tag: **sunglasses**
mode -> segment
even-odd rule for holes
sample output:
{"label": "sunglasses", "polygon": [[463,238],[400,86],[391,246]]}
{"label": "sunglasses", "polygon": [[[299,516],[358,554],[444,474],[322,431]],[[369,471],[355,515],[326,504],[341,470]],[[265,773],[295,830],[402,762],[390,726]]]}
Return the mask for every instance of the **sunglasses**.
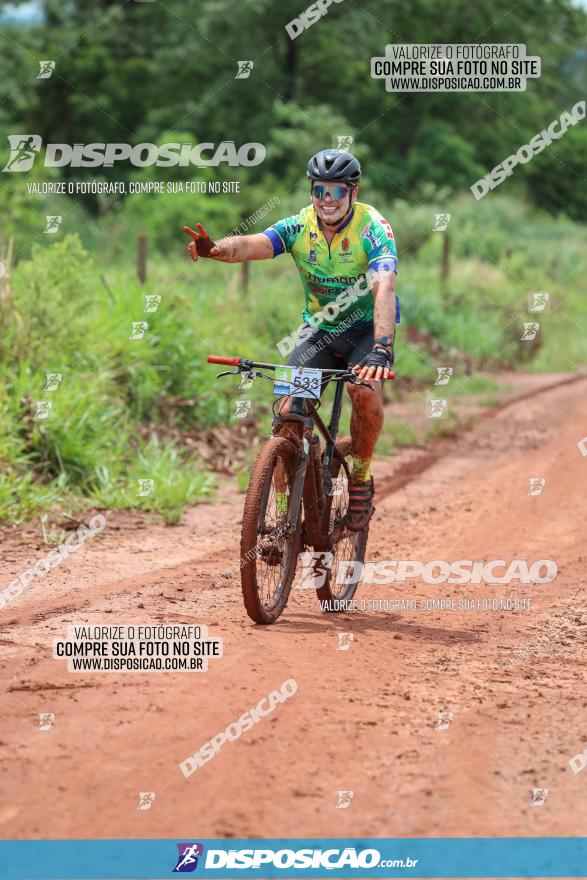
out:
{"label": "sunglasses", "polygon": [[325,199],[328,194],[333,201],[337,201],[346,197],[352,188],[342,184],[321,184],[315,183],[312,187],[312,193],[313,197],[321,201],[325,200]]}

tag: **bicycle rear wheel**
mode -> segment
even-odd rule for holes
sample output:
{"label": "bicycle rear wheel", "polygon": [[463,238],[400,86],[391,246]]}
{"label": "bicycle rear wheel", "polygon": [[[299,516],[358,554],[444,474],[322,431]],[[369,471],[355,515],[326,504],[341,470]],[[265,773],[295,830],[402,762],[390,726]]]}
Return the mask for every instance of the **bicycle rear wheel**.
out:
{"label": "bicycle rear wheel", "polygon": [[345,611],[345,606],[353,597],[357,589],[360,578],[361,566],[352,566],[351,562],[364,563],[368,538],[369,526],[360,532],[352,532],[345,528],[345,520],[349,502],[348,481],[351,464],[350,459],[352,447],[351,437],[341,439],[336,444],[336,453],[332,460],[330,471],[332,478],[332,493],[327,500],[326,515],[328,524],[329,542],[332,548],[333,559],[324,583],[316,592],[323,612]]}
{"label": "bicycle rear wheel", "polygon": [[301,540],[301,509],[299,513],[295,530],[291,526],[294,512],[291,508],[291,494],[293,479],[300,454],[290,441],[281,437],[272,437],[266,443],[259,454],[253,468],[244,506],[241,540],[241,581],[245,607],[250,618],[258,624],[272,624],[278,619],[286,605],[295,573]]}

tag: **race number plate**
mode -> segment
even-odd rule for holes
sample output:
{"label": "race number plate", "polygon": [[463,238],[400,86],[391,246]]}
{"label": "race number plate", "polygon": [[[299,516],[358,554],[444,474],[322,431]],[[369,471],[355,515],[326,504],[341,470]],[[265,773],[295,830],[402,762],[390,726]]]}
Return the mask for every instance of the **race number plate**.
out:
{"label": "race number plate", "polygon": [[282,396],[287,395],[291,395],[295,397],[315,399],[319,398],[321,385],[322,371],[303,367],[284,367],[276,371],[274,386],[274,394]]}

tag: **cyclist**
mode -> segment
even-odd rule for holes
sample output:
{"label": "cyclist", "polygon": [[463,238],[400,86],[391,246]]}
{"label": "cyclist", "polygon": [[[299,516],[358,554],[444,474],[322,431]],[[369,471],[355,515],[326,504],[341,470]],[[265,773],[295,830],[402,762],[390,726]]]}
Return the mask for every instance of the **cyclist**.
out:
{"label": "cyclist", "polygon": [[278,348],[293,348],[287,359],[287,365],[329,369],[354,366],[361,380],[370,382],[371,389],[358,385],[347,385],[352,404],[351,428],[353,465],[349,490],[348,528],[353,531],[364,530],[373,512],[373,482],[370,472],[370,463],[383,420],[382,380],[389,378],[394,359],[395,322],[399,320],[399,303],[395,295],[397,257],[393,232],[387,220],[375,208],[357,201],[361,169],[359,161],[349,152],[338,150],[322,150],[309,159],[307,174],[311,187],[312,203],[295,215],[276,222],[262,233],[224,238],[216,242],[211,239],[202,225],[197,223],[197,232],[188,227],[183,228],[192,238],[187,251],[194,261],[205,256],[225,263],[274,258],[287,251],[293,255],[305,293],[304,325],[295,336],[296,345],[283,339]]}

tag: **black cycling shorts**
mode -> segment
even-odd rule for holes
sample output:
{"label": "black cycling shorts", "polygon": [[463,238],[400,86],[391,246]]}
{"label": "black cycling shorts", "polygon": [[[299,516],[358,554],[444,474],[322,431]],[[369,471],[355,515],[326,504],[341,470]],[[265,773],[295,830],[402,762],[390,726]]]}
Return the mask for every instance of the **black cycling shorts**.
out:
{"label": "black cycling shorts", "polygon": [[[374,341],[374,325],[353,326],[338,333],[333,332],[335,328],[330,330],[316,329],[311,336],[301,342],[293,350],[288,357],[286,362],[288,366],[299,366],[317,369],[336,369],[340,370],[355,366],[373,349]],[[320,397],[330,381],[327,376],[322,379]]]}
{"label": "black cycling shorts", "polygon": [[374,328],[372,324],[368,325],[350,327],[339,333],[334,332],[336,328],[330,330],[316,329],[311,336],[298,344],[289,355],[287,361],[287,366],[301,366],[319,369],[343,369],[356,366],[373,348],[374,342]]}

